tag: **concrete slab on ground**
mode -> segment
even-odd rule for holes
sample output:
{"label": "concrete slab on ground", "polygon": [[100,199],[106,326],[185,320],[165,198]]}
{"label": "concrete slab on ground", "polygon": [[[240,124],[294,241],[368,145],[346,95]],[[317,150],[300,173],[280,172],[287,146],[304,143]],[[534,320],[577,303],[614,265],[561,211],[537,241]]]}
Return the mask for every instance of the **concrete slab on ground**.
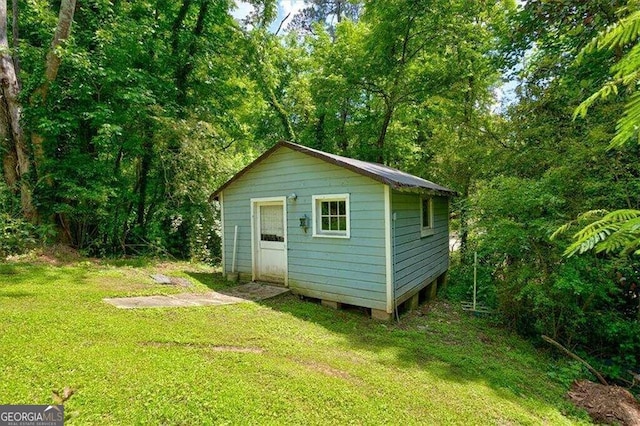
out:
{"label": "concrete slab on ground", "polygon": [[288,288],[274,286],[254,282],[219,291],[215,291],[204,293],[183,293],[171,295],[140,296],[136,297],[110,298],[102,299],[107,303],[123,309],[163,307],[180,307],[224,305],[249,302],[267,299],[288,292]]}
{"label": "concrete slab on ground", "polygon": [[163,284],[171,284],[171,279],[168,277],[162,274],[154,274],[150,276],[156,283]]}

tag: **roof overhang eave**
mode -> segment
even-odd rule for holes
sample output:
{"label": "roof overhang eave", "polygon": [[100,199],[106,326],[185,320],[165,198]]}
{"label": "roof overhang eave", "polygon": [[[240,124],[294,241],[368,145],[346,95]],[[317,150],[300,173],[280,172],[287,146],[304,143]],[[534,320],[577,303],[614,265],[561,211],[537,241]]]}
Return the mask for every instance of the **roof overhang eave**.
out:
{"label": "roof overhang eave", "polygon": [[454,191],[446,189],[426,188],[427,187],[413,186],[406,185],[390,184],[391,188],[400,192],[406,192],[434,196],[456,197],[460,194]]}

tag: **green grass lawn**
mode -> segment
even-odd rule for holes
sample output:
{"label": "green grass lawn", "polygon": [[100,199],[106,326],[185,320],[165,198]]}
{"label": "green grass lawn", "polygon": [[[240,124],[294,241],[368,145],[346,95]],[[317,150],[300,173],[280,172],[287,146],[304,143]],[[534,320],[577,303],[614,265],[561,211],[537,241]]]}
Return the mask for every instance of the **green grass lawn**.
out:
{"label": "green grass lawn", "polygon": [[563,399],[566,388],[550,377],[559,368],[516,336],[489,325],[486,320],[471,317],[442,301],[423,306],[421,311],[403,317],[402,325],[377,323],[358,311],[336,311],[287,295],[263,302],[213,307],[120,310],[101,301],[105,297],[171,293],[185,290],[153,284],[148,275],[157,272],[187,277],[196,285],[188,291],[206,291],[227,286],[220,276],[207,268],[184,264],[98,264],[83,262],[60,266],[20,263],[0,264],[0,404],[53,404],[52,390],[75,389],[75,393],[64,406],[68,424],[254,424],[258,423],[329,424],[574,424],[586,421]]}

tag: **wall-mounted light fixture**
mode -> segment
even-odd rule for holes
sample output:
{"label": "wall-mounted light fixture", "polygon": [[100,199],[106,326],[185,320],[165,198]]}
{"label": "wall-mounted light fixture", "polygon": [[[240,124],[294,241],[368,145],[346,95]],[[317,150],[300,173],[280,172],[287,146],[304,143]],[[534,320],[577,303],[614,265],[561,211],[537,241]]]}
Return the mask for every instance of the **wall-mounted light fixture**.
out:
{"label": "wall-mounted light fixture", "polygon": [[300,229],[301,227],[306,234],[308,228],[309,228],[309,219],[305,214],[299,218],[300,222]]}
{"label": "wall-mounted light fixture", "polygon": [[296,193],[292,193],[287,196],[288,201],[289,200],[296,201],[297,199],[297,195]]}

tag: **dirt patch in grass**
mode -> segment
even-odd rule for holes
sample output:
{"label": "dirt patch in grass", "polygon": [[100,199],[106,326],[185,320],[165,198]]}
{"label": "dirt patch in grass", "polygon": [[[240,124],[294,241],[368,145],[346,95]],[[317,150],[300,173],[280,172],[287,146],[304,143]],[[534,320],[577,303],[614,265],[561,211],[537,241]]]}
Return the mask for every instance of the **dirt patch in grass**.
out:
{"label": "dirt patch in grass", "polygon": [[77,250],[65,245],[59,244],[36,249],[26,254],[8,257],[6,261],[13,262],[29,262],[35,264],[44,265],[59,266],[73,264],[83,261],[88,261],[93,263],[97,263],[96,259],[83,257]]}
{"label": "dirt patch in grass", "polygon": [[575,381],[568,393],[569,399],[577,406],[585,409],[596,422],[608,424],[619,424],[625,426],[635,426],[640,425],[640,404],[629,391],[618,386],[606,386],[585,380]]}
{"label": "dirt patch in grass", "polygon": [[264,351],[263,349],[255,347],[247,347],[225,346],[212,346],[207,349],[218,352],[225,352],[248,353],[263,353]]}
{"label": "dirt patch in grass", "polygon": [[483,343],[487,345],[490,345],[494,343],[493,339],[489,336],[483,333],[479,333],[478,335],[478,339]]}
{"label": "dirt patch in grass", "polygon": [[185,347],[209,350],[215,352],[224,352],[247,353],[262,353],[265,351],[261,348],[255,347],[246,347],[222,345],[217,345],[205,343],[187,342],[140,342],[140,344],[144,346],[161,347]]}
{"label": "dirt patch in grass", "polygon": [[341,378],[347,380],[352,380],[353,378],[349,373],[343,370],[337,369],[330,366],[326,364],[321,363],[312,361],[307,362],[303,362],[297,361],[302,365],[310,370],[318,372],[330,377],[334,377]]}

